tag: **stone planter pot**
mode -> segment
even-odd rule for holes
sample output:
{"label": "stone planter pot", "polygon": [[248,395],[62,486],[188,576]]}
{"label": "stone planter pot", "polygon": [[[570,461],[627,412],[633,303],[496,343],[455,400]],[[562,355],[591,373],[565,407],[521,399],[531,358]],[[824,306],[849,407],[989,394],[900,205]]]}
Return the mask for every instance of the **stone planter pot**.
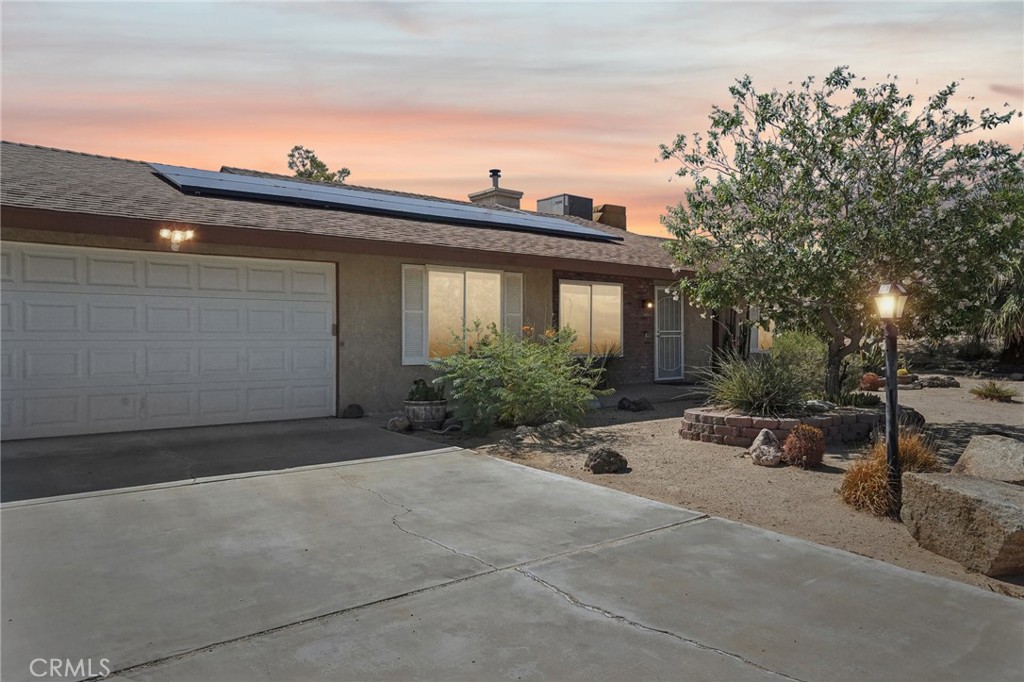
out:
{"label": "stone planter pot", "polygon": [[446,418],[448,401],[443,399],[438,401],[404,401],[406,415],[414,428],[425,429],[437,429],[441,427]]}

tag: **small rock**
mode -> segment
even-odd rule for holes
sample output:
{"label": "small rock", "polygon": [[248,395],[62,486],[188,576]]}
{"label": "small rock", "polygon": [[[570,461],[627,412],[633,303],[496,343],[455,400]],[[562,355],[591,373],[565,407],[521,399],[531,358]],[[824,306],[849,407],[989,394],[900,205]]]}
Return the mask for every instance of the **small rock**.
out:
{"label": "small rock", "polygon": [[[920,429],[924,427],[925,423],[925,417],[919,412],[912,408],[899,405],[898,410],[898,421],[901,426],[908,428]],[[884,419],[883,426],[884,428]]]}
{"label": "small rock", "polygon": [[836,405],[831,402],[823,400],[810,400],[805,402],[805,407],[808,411],[821,413],[835,409]]}
{"label": "small rock", "polygon": [[1024,373],[1013,373],[1008,376],[1009,381],[1024,381]]}
{"label": "small rock", "polygon": [[632,402],[632,406],[630,409],[635,412],[654,410],[653,404],[645,397],[640,397],[640,398]]}
{"label": "small rock", "polygon": [[617,408],[624,411],[629,411],[633,410],[633,401],[627,397],[623,397],[618,401]]}
{"label": "small rock", "polygon": [[346,419],[356,419],[364,417],[364,410],[359,404],[350,404],[341,412],[341,418]]}
{"label": "small rock", "polygon": [[586,461],[585,465],[591,472],[596,474],[611,473],[620,473],[625,472],[628,468],[628,461],[616,451],[609,448],[601,448],[590,453]]}
{"label": "small rock", "polygon": [[412,430],[412,425],[409,419],[404,416],[396,416],[388,420],[386,428],[391,431],[402,433],[408,432]]}
{"label": "small rock", "polygon": [[556,439],[562,436],[562,430],[554,423],[545,423],[536,428],[537,436],[547,439]]}
{"label": "small rock", "polygon": [[579,427],[565,420],[558,420],[552,423],[557,427],[561,434],[566,436],[574,434],[579,431]]}
{"label": "small rock", "polygon": [[748,450],[748,453],[752,460],[753,464],[761,466],[776,466],[782,461],[783,454],[780,442],[774,434],[768,429],[762,429]]}

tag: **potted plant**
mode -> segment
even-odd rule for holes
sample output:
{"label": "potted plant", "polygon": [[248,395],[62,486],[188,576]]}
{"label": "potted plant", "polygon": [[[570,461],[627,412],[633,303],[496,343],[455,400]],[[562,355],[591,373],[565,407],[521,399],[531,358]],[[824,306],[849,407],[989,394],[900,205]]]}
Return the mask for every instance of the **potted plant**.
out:
{"label": "potted plant", "polygon": [[411,387],[404,405],[407,417],[415,429],[436,429],[441,427],[446,419],[448,401],[444,398],[444,386],[436,388],[421,379],[416,379]]}

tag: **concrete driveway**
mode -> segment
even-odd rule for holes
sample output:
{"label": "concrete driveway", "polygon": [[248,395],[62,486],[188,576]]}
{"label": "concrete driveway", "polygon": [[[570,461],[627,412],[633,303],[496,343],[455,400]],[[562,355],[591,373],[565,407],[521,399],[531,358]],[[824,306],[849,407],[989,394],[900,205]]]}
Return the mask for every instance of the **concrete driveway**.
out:
{"label": "concrete driveway", "polygon": [[312,465],[433,450],[438,447],[436,443],[387,431],[366,421],[328,418],[289,421],[186,428],[4,442],[0,458],[0,501],[6,502],[258,471],[280,470]]}
{"label": "concrete driveway", "polygon": [[430,454],[99,494],[72,499],[4,504],[2,511],[2,679],[32,679],[33,659],[89,661],[95,675],[111,669],[113,680],[828,680],[1021,680],[1024,603],[1001,596],[821,546],[451,448]]}

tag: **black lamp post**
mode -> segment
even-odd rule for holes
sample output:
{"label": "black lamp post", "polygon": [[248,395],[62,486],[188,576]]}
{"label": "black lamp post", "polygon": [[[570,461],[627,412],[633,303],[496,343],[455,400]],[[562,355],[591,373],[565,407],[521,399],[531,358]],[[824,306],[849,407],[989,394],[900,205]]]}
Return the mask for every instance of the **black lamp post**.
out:
{"label": "black lamp post", "polygon": [[902,317],[905,304],[908,298],[907,290],[899,283],[887,283],[880,285],[874,297],[880,317],[884,324],[884,333],[886,356],[886,448],[887,480],[895,505],[897,516],[901,505],[901,472],[899,460],[899,439],[897,381],[897,338],[898,330],[895,322]]}

